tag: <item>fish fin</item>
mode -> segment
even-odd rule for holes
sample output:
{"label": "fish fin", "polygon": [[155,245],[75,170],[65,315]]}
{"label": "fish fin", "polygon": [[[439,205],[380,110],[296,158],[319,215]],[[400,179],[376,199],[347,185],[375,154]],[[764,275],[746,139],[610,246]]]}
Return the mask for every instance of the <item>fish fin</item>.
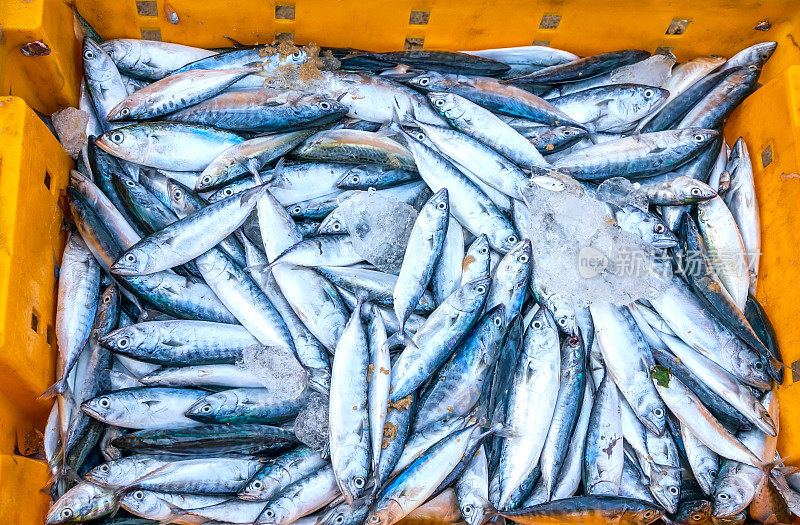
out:
{"label": "fish fin", "polygon": [[43,392],[36,400],[43,400],[50,399],[59,395],[64,394],[69,387],[65,377],[57,381]]}
{"label": "fish fin", "polygon": [[765,474],[770,475],[773,470],[777,467],[779,467],[791,456],[787,456],[782,458],[780,457],[770,462],[765,462],[758,465],[758,466]]}
{"label": "fish fin", "polygon": [[253,175],[257,184],[260,185],[264,183],[259,172],[259,164],[257,160],[252,158],[245,162],[245,167],[249,173]]}
{"label": "fish fin", "polygon": [[234,48],[239,48],[248,47],[237,40],[233,38],[223,34],[223,38],[227,39],[229,41],[233,44]]}

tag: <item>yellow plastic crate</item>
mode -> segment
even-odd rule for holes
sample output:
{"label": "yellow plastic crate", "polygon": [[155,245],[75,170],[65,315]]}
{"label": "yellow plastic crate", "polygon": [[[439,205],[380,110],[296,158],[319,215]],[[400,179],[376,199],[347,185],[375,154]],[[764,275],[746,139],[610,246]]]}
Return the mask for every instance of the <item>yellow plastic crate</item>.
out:
{"label": "yellow plastic crate", "polygon": [[[454,50],[537,44],[562,48],[581,55],[626,48],[670,50],[681,60],[709,54],[728,56],[759,41],[774,40],[780,45],[760,76],[764,86],[749,97],[731,117],[725,131],[730,143],[744,135],[752,156],[762,222],[763,250],[758,296],[774,323],[788,370],[779,394],[782,409],[779,451],[800,466],[800,390],[794,384],[800,377],[800,235],[797,207],[800,202],[800,4],[795,0],[225,0],[138,0],[75,0],[78,10],[104,38],[148,38],[206,47],[229,46],[226,36],[246,44],[271,42],[278,35],[291,35],[296,42],[361,48],[379,51],[416,48]],[[80,41],[67,0],[0,0],[0,94],[13,96],[0,98],[0,496],[0,523],[41,524],[48,498],[38,492],[48,477],[43,464],[17,455],[18,445],[34,428],[43,429],[48,406],[34,399],[53,380],[56,354],[53,330],[56,287],[54,272],[64,240],[59,200],[72,162],[30,108],[49,113],[77,102],[80,76]],[[52,50],[48,56],[26,57],[20,51],[21,45],[40,40]],[[167,12],[177,13],[178,24],[169,22]]]}

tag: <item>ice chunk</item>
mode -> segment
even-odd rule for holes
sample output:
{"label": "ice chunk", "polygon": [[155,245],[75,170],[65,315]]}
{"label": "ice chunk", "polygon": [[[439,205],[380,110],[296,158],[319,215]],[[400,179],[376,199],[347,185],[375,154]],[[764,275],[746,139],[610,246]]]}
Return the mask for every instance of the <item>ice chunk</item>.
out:
{"label": "ice chunk", "polygon": [[270,347],[259,345],[254,345],[245,349],[237,365],[253,374],[270,392],[279,397],[292,398],[299,396],[307,386],[307,378],[306,373],[291,351],[282,347]]}
{"label": "ice chunk", "polygon": [[614,70],[610,76],[613,84],[630,83],[659,87],[661,87],[669,77],[676,60],[674,56],[668,55],[654,55],[645,60],[632,64],[620,67]]}
{"label": "ice chunk", "polygon": [[401,266],[409,236],[417,216],[417,211],[410,205],[375,191],[367,191],[357,193],[340,204],[341,217],[351,236],[355,251],[382,271],[398,275]]}
{"label": "ice chunk", "polygon": [[72,107],[68,107],[53,113],[52,120],[59,140],[63,147],[72,158],[77,158],[82,148],[86,146],[88,142],[86,130],[89,122],[89,115],[85,112],[79,109]]}
{"label": "ice chunk", "polygon": [[645,192],[638,183],[631,182],[630,180],[622,177],[614,177],[604,181],[598,186],[596,194],[597,199],[614,204],[620,207],[631,205],[646,211],[649,205],[647,196]]}
{"label": "ice chunk", "polygon": [[532,241],[535,281],[549,293],[559,293],[580,306],[587,306],[596,300],[609,301],[618,305],[627,304],[639,298],[654,298],[667,286],[671,272],[667,256],[635,236],[622,230],[608,215],[606,204],[586,193],[578,184],[544,184],[531,183],[523,196],[532,216],[527,232],[520,232]]}
{"label": "ice chunk", "polygon": [[299,412],[294,424],[294,431],[297,438],[306,445],[318,451],[324,451],[328,444],[328,418],[329,410],[327,398],[319,394],[315,393],[310,396],[308,404]]}

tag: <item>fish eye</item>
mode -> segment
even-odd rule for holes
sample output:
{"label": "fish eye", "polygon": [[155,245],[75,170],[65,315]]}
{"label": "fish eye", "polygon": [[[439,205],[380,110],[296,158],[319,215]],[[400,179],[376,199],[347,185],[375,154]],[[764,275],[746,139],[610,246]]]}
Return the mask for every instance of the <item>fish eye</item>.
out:
{"label": "fish eye", "polygon": [[704,135],[700,134],[696,134],[692,137],[694,141],[699,143],[705,141],[705,139]]}
{"label": "fish eye", "polygon": [[341,513],[337,515],[334,521],[337,525],[338,524],[344,523],[345,519],[343,513],[342,515]]}
{"label": "fish eye", "polygon": [[108,304],[109,303],[111,299],[110,295],[105,295],[103,298],[103,302],[104,304]]}
{"label": "fish eye", "polygon": [[202,184],[210,184],[211,180],[211,176],[209,175],[205,175],[201,180]]}
{"label": "fish eye", "polygon": [[328,102],[323,101],[319,105],[322,110],[327,111],[331,109],[331,104]]}
{"label": "fish eye", "polygon": [[715,478],[717,478],[716,477],[718,473],[716,470],[709,470],[708,473],[710,477]]}
{"label": "fish eye", "polygon": [[133,497],[138,500],[142,500],[144,498],[144,494],[142,490],[138,490],[133,493]]}
{"label": "fish eye", "polygon": [[360,477],[356,477],[352,480],[356,488],[363,488],[365,484],[365,480],[364,478],[359,476]]}
{"label": "fish eye", "polygon": [[486,287],[483,285],[479,285],[476,289],[477,293],[482,294],[486,291]]}
{"label": "fish eye", "polygon": [[422,141],[424,141],[426,137],[424,133],[422,132],[418,132],[417,135],[417,140]]}
{"label": "fish eye", "polygon": [[664,412],[662,408],[658,407],[660,408],[656,408],[653,410],[653,414],[657,417],[660,418],[664,416]]}
{"label": "fish eye", "polygon": [[654,91],[651,89],[646,89],[643,94],[645,98],[650,98],[654,95]]}
{"label": "fish eye", "polygon": [[131,180],[126,180],[126,185],[129,187],[135,187],[135,182]]}
{"label": "fish eye", "polygon": [[543,325],[542,326],[542,322],[538,320],[534,320],[536,321],[533,321],[532,326],[535,330],[541,330]]}
{"label": "fish eye", "polygon": [[444,202],[444,201],[437,203],[437,208],[441,210],[443,210],[447,208],[447,203]]}
{"label": "fish eye", "polygon": [[129,343],[129,339],[126,337],[121,337],[117,343],[118,348],[125,348],[127,347]]}
{"label": "fish eye", "polygon": [[509,244],[515,244],[518,240],[516,236],[512,234],[513,235],[509,235],[506,240]]}
{"label": "fish eye", "polygon": [[671,486],[668,488],[668,492],[672,495],[676,495],[679,494],[679,488],[675,486]]}
{"label": "fish eye", "polygon": [[565,130],[561,133],[565,136],[568,136],[572,134],[572,131],[570,130]]}
{"label": "fish eye", "polygon": [[468,504],[469,505],[465,505],[462,509],[462,514],[465,514],[463,515],[468,516],[472,514],[474,509],[473,510],[473,506]]}
{"label": "fish eye", "polygon": [[229,196],[233,194],[233,190],[231,188],[227,188],[223,190],[223,194],[226,196]]}
{"label": "fish eye", "polygon": [[494,319],[494,324],[499,327],[502,325],[502,317],[499,316]]}
{"label": "fish eye", "polygon": [[690,516],[693,521],[700,521],[703,519],[703,515],[699,514],[694,514]]}
{"label": "fish eye", "polygon": [[579,342],[579,338],[574,336],[570,338],[568,342],[570,346],[576,346]]}
{"label": "fish eye", "polygon": [[129,253],[125,255],[125,261],[131,263],[135,263],[137,259],[135,255],[131,253]]}
{"label": "fish eye", "polygon": [[717,495],[717,499],[724,501],[728,500],[729,498],[729,496],[725,493],[721,493]]}
{"label": "fish eye", "polygon": [[351,178],[351,182],[354,184],[355,184],[359,183],[360,179],[361,178],[357,175],[353,175]]}
{"label": "fish eye", "polygon": [[441,107],[445,104],[445,103],[444,99],[436,99],[434,103],[436,106]]}
{"label": "fish eye", "polygon": [[701,192],[700,188],[696,188],[696,187],[690,190],[691,195],[695,196],[699,196],[701,193]]}
{"label": "fish eye", "polygon": [[653,516],[655,512],[652,510],[646,510],[643,515],[645,519],[648,519],[652,517]]}
{"label": "fish eye", "polygon": [[90,60],[91,60],[96,57],[95,56],[94,52],[91,50],[86,50],[83,55],[85,59]]}
{"label": "fish eye", "polygon": [[123,142],[124,136],[123,134],[119,132],[115,132],[110,135],[110,140],[115,143],[119,144]]}
{"label": "fish eye", "polygon": [[567,322],[567,319],[565,318],[561,318],[558,320],[558,324],[563,327],[566,326]]}
{"label": "fish eye", "polygon": [[338,223],[340,222],[334,222],[332,225],[332,229],[335,231],[340,231],[341,227],[342,226]]}
{"label": "fish eye", "polygon": [[770,56],[765,53],[761,53],[763,54],[759,54],[759,58],[761,58],[763,60],[767,60],[769,57]]}
{"label": "fish eye", "polygon": [[120,111],[120,116],[128,116],[130,113],[130,109],[127,107],[123,107]]}
{"label": "fish eye", "polygon": [[65,509],[62,509],[60,514],[61,518],[66,519],[68,519],[72,517],[73,513],[72,509],[68,508],[63,508]]}
{"label": "fish eye", "polygon": [[529,256],[526,254],[522,254],[519,258],[518,260],[522,263],[527,263],[529,259]]}
{"label": "fish eye", "polygon": [[275,516],[275,512],[271,509],[267,509],[264,511],[264,515],[268,518],[272,518]]}
{"label": "fish eye", "polygon": [[376,513],[374,513],[370,516],[369,521],[371,523],[380,523],[381,519],[379,515]]}
{"label": "fish eye", "polygon": [[298,205],[293,208],[293,212],[296,214],[298,214],[302,212],[302,207]]}
{"label": "fish eye", "polygon": [[489,250],[488,249],[487,247],[484,247],[479,250],[479,253],[483,254],[487,254]]}
{"label": "fish eye", "polygon": [[100,466],[99,469],[101,472],[108,473],[109,471],[110,470],[108,465],[106,464],[104,464]]}
{"label": "fish eye", "polygon": [[430,84],[430,79],[427,77],[421,77],[418,82],[420,86],[426,86]]}
{"label": "fish eye", "polygon": [[654,226],[654,231],[659,234],[664,233],[666,229],[664,225],[659,223]]}
{"label": "fish eye", "polygon": [[176,188],[173,192],[173,196],[175,200],[178,200],[182,199],[183,195],[182,191],[181,190]]}
{"label": "fish eye", "polygon": [[296,59],[300,58],[302,56],[302,52],[298,50],[293,53],[292,52],[292,57]]}
{"label": "fish eye", "polygon": [[763,369],[763,365],[761,362],[757,362],[754,364],[754,368],[759,371]]}
{"label": "fish eye", "polygon": [[257,490],[261,490],[263,488],[263,484],[262,481],[258,480],[255,480],[251,485],[253,489]]}
{"label": "fish eye", "polygon": [[201,408],[201,412],[206,413],[207,413],[211,412],[212,408],[212,405],[210,404],[206,404]]}
{"label": "fish eye", "polygon": [[110,407],[111,404],[109,399],[106,397],[102,397],[99,399],[99,403],[101,407],[106,408]]}

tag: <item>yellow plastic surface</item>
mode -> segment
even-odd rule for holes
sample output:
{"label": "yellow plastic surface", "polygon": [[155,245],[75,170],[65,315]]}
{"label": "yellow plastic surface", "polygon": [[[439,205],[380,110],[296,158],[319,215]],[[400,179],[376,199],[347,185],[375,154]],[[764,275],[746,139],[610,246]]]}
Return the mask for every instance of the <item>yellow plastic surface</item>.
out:
{"label": "yellow plastic surface", "polygon": [[35,400],[54,380],[56,351],[54,330],[56,289],[55,266],[60,258],[65,236],[61,229],[63,220],[58,200],[66,185],[72,161],[36,114],[19,98],[4,96],[0,98],[0,523],[26,524],[40,523],[48,500],[39,491],[48,479],[44,463],[16,455],[17,443],[34,427],[43,429],[50,403]]}
{"label": "yellow plastic surface", "polygon": [[[277,35],[291,35],[298,44],[314,42],[324,46],[348,46],[379,51],[414,48],[457,50],[537,44],[562,48],[583,55],[623,48],[669,49],[681,60],[709,54],[728,56],[758,41],[775,40],[780,45],[760,76],[763,84],[732,116],[725,130],[729,143],[744,135],[751,152],[762,220],[763,250],[758,296],[775,326],[788,370],[779,394],[782,409],[779,451],[793,464],[800,465],[800,391],[793,381],[800,381],[800,225],[800,65],[800,3],[796,0],[276,0],[194,0],[118,1],[76,0],[78,10],[104,38],[151,38],[204,47],[228,46],[227,36],[246,44],[271,42]],[[0,467],[0,523],[40,523],[44,501],[36,491],[45,479],[44,468],[12,453],[15,436],[32,425],[43,428],[44,405],[33,400],[53,378],[55,349],[46,340],[46,329],[53,324],[55,290],[53,268],[63,241],[58,196],[65,184],[70,161],[41,122],[20,100],[3,98],[0,109],[0,396]],[[0,0],[0,93],[23,97],[31,107],[46,113],[76,103],[81,74],[79,33],[66,0]],[[20,51],[21,45],[41,39],[52,51],[48,56],[26,57]],[[178,15],[178,24],[168,22],[167,7]],[[31,330],[31,311],[38,315],[38,331]],[[45,169],[50,172],[50,190],[43,185]]]}

